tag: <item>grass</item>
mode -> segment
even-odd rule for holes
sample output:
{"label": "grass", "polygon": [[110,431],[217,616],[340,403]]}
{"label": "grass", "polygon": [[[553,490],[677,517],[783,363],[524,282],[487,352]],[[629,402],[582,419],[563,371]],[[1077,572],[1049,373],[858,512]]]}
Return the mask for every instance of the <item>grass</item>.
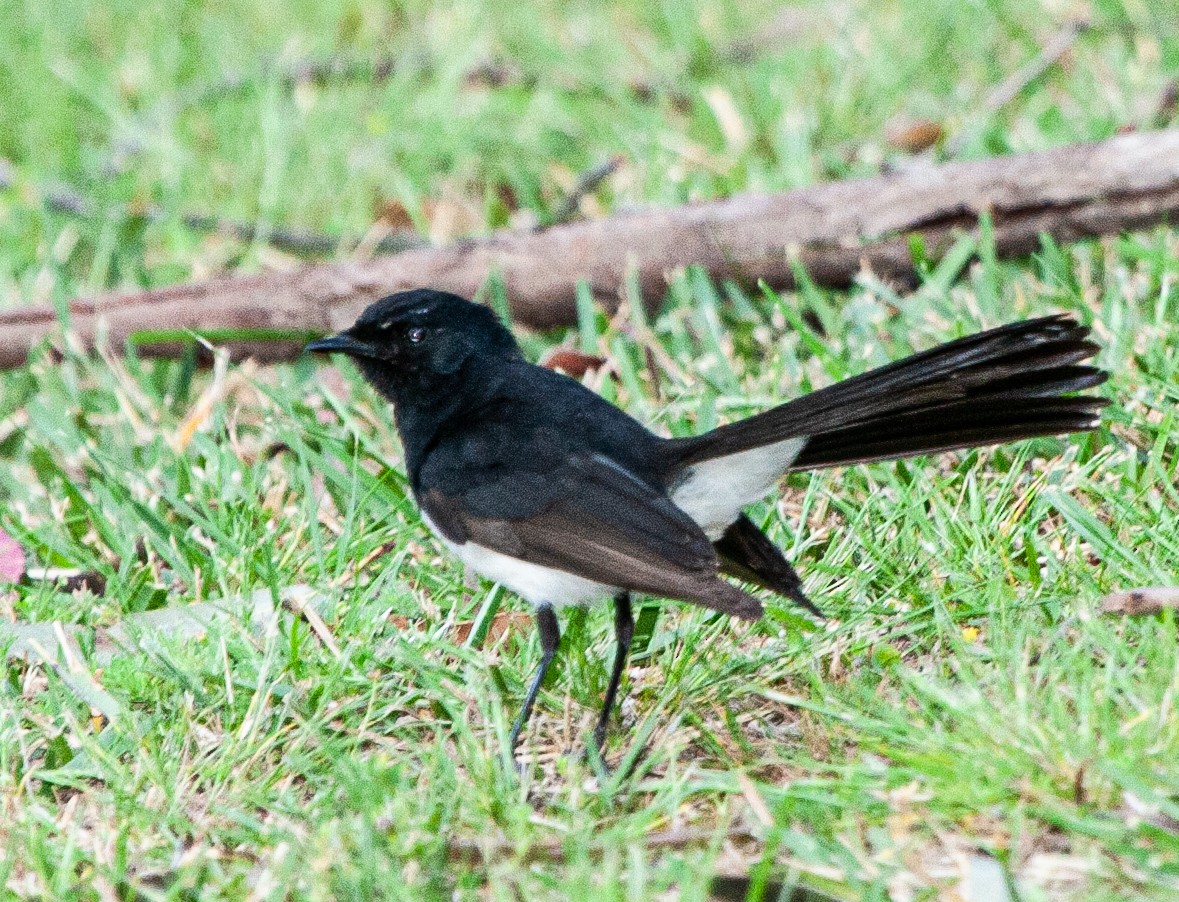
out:
{"label": "grass", "polygon": [[[627,677],[628,698],[607,757],[635,765],[601,773],[580,757],[613,654],[606,611],[575,619],[527,740],[538,762],[518,782],[503,757],[504,739],[539,651],[518,602],[465,576],[428,535],[407,495],[389,412],[348,366],[223,367],[47,349],[0,379],[0,524],[27,548],[33,565],[97,571],[103,590],[66,592],[49,580],[29,579],[3,596],[11,619],[108,627],[147,611],[314,586],[338,657],[299,615],[216,621],[201,640],[158,639],[102,665],[90,639],[73,667],[7,663],[0,695],[0,887],[18,898],[704,898],[716,872],[797,881],[841,899],[933,899],[949,894],[978,850],[998,858],[1023,899],[1172,899],[1179,883],[1178,640],[1173,613],[1132,620],[1101,615],[1100,600],[1111,589],[1174,582],[1179,552],[1179,298],[1179,232],[1164,229],[998,262],[984,241],[930,266],[917,291],[901,295],[866,276],[852,291],[744,292],[688,272],[674,276],[662,314],[647,325],[583,309],[580,330],[522,337],[531,356],[560,341],[608,357],[612,374],[587,377],[595,388],[665,433],[698,431],[955,335],[1042,312],[1071,311],[1095,327],[1114,402],[1099,433],[920,460],[788,477],[782,495],[752,511],[797,564],[832,624],[816,629],[784,607],[750,627],[682,606],[665,606]],[[1060,24],[1060,9],[1004,1],[801,6],[798,32],[747,45],[779,11],[771,3],[386,5],[354,3],[235,4],[15,4],[0,38],[0,155],[12,160],[18,186],[0,194],[0,297],[9,306],[293,263],[265,244],[188,231],[180,217],[193,212],[342,235],[365,234],[378,207],[399,206],[420,230],[443,232],[447,217],[477,231],[551,215],[579,172],[618,152],[629,162],[586,206],[590,214],[868,174],[897,159],[882,137],[890,120],[926,116],[946,123],[965,157],[1040,148],[1149,125],[1179,56],[1179,22],[1159,4],[1097,2],[1072,54],[1000,111],[982,112],[982,98]],[[286,84],[282,67],[336,53],[397,60],[389,78]],[[78,219],[48,208],[45,187],[62,180],[82,191],[99,213]],[[170,213],[153,221],[135,214],[150,202]]]}

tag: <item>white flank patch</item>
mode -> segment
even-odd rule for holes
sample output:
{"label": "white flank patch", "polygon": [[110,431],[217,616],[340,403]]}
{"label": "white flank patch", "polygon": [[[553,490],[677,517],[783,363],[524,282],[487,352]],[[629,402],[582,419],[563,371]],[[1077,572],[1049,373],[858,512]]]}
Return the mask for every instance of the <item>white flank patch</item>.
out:
{"label": "white flank patch", "polygon": [[423,520],[446,547],[468,566],[481,575],[506,587],[534,605],[547,603],[555,607],[580,606],[614,597],[621,590],[570,573],[521,560],[469,541],[460,545],[446,538],[423,511]]}
{"label": "white flank patch", "polygon": [[773,489],[806,444],[808,436],[797,436],[772,444],[700,462],[688,468],[671,492],[671,500],[697,523],[711,540],[717,540],[737,518],[743,509],[764,497]]}

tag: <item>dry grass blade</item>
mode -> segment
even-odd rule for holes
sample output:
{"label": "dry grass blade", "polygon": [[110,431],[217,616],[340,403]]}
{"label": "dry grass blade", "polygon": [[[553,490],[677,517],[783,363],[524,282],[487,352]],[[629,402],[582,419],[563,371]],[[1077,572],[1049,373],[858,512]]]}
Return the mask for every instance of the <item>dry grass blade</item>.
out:
{"label": "dry grass blade", "polygon": [[[229,358],[226,352],[214,350],[213,378],[182,422],[172,439],[171,444],[174,450],[181,452],[186,449],[199,429],[207,422],[217,403],[227,395],[230,389],[227,380]],[[234,372],[234,386],[242,382],[242,369]]]}
{"label": "dry grass blade", "polygon": [[760,824],[764,827],[769,827],[773,825],[774,819],[769,807],[753,782],[744,772],[738,772],[737,777],[738,784],[752,811]]}
{"label": "dry grass blade", "polygon": [[308,586],[295,586],[287,590],[283,595],[283,605],[291,612],[304,618],[312,630],[336,660],[343,660],[343,654],[331,631],[322,617],[311,604],[319,596]]}

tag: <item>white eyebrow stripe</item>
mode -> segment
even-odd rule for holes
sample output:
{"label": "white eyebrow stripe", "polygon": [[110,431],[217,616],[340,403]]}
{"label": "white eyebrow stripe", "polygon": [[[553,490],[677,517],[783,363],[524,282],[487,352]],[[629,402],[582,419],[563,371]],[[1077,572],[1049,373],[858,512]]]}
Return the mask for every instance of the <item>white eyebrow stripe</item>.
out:
{"label": "white eyebrow stripe", "polygon": [[[378,330],[385,331],[389,330],[402,321],[402,318],[391,317],[379,323],[372,327]],[[409,311],[406,315],[408,317],[418,317],[427,315],[431,309],[427,306],[423,306]]]}

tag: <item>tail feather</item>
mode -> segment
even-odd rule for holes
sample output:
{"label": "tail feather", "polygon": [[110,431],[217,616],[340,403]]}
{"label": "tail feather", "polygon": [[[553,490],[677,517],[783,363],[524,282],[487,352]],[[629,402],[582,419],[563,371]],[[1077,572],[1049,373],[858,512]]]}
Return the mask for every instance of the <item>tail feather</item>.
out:
{"label": "tail feather", "polygon": [[1099,351],[1088,338],[1089,330],[1068,316],[1058,315],[1004,326],[953,341],[822,389],[751,418],[723,426],[701,436],[668,442],[674,471],[796,437],[807,437],[789,468],[795,470],[902,457],[1096,428],[1104,399],[1092,396],[1060,396],[1098,386],[1108,377],[1102,370],[1079,364]]}
{"label": "tail feather", "polygon": [[1023,439],[1089,430],[1096,427],[1102,399],[1082,397],[1052,398],[1022,398],[1006,395],[998,403],[982,404],[974,400],[900,413],[816,435],[811,438],[791,465],[793,471],[901,458],[907,456],[990,445]]}
{"label": "tail feather", "polygon": [[773,591],[790,599],[820,620],[825,619],[821,611],[804,593],[801,580],[794,568],[787,562],[781,550],[743,513],[714,544],[720,563],[720,570],[724,573]]}

